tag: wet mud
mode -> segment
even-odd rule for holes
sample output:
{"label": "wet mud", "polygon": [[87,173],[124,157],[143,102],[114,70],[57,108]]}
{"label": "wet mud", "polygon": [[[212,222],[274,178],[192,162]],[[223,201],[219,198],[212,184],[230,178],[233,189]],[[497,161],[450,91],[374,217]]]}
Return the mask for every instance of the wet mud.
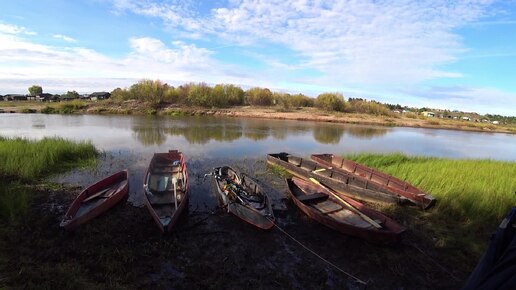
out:
{"label": "wet mud", "polygon": [[[408,220],[402,211],[415,209],[401,209],[399,215],[395,212],[393,217],[408,227],[403,243],[396,246],[377,245],[336,232],[310,219],[296,208],[289,198],[284,180],[267,169],[265,158],[234,159],[186,158],[190,181],[188,210],[184,212],[173,233],[162,235],[143,205],[142,184],[146,168],[151,157],[121,151],[103,154],[96,168],[76,170],[52,179],[69,186],[76,186],[74,190],[45,192],[39,195],[39,206],[30,213],[29,222],[13,243],[18,243],[20,261],[12,263],[13,268],[23,268],[24,263],[42,263],[33,274],[19,272],[14,275],[13,285],[31,289],[35,274],[49,288],[69,287],[119,289],[363,289],[362,285],[343,271],[367,282],[367,289],[458,289],[469,273],[456,267],[446,251],[432,247],[418,229],[417,221]],[[255,228],[220,208],[213,177],[203,178],[214,166],[229,165],[251,176],[261,184],[272,201],[278,227],[267,231]],[[67,207],[82,187],[124,168],[130,168],[130,193],[127,200],[73,232],[67,232],[57,227]],[[75,275],[73,284],[67,280],[66,275]],[[63,272],[64,278],[54,275]]]}

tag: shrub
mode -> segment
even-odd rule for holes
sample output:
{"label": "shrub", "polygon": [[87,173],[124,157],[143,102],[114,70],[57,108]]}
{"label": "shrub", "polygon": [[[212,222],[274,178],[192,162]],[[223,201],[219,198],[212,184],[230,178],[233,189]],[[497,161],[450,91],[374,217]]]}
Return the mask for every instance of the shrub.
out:
{"label": "shrub", "polygon": [[359,100],[355,99],[349,101],[347,111],[357,113],[361,113],[377,115],[392,116],[394,115],[386,105],[373,101]]}
{"label": "shrub", "polygon": [[323,93],[318,96],[315,101],[314,104],[318,108],[330,111],[343,111],[345,107],[345,102],[342,94],[340,93]]}
{"label": "shrub", "polygon": [[203,106],[207,107],[211,106],[210,99],[212,92],[213,89],[210,87],[205,83],[198,83],[200,84],[193,85],[190,87],[187,98],[187,102],[192,105]]}
{"label": "shrub", "polygon": [[257,106],[269,106],[273,104],[273,96],[272,92],[268,89],[266,88],[262,88],[257,87],[249,89],[246,93],[245,93],[247,101],[250,105]]}

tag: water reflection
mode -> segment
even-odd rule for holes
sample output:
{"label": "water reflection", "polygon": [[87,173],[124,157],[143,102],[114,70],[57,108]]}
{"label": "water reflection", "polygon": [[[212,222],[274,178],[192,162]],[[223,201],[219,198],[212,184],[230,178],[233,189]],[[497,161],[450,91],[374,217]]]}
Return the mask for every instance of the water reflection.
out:
{"label": "water reflection", "polygon": [[312,133],[314,139],[321,144],[338,144],[345,133],[360,139],[369,139],[386,134],[389,129],[371,127],[342,125],[342,124],[313,123],[289,121],[279,122],[273,122],[265,120],[243,119],[224,119],[208,118],[175,119],[173,123],[157,119],[154,122],[138,122],[138,126],[132,126],[133,133],[133,137],[143,145],[160,145],[165,142],[167,136],[182,136],[190,144],[204,145],[213,140],[221,142],[232,142],[243,138],[255,141],[263,141],[270,137],[274,140],[281,141],[293,136]]}
{"label": "water reflection", "polygon": [[134,127],[132,128],[133,132],[133,136],[137,140],[143,145],[159,145],[163,144],[166,140],[166,137],[164,133],[164,129],[160,127]]}

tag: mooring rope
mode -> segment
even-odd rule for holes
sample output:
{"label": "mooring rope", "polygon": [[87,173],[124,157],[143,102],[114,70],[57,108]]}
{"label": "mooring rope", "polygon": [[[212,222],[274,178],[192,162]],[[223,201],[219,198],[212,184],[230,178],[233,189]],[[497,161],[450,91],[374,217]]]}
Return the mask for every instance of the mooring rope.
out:
{"label": "mooring rope", "polygon": [[354,279],[355,281],[364,285],[367,285],[367,282],[366,282],[347,272],[343,270],[339,267],[321,256],[311,249],[292,236],[280,227],[272,220],[268,217],[266,218],[273,222],[273,225],[288,237],[306,250],[311,253],[315,256],[331,266],[342,273],[349,277]]}

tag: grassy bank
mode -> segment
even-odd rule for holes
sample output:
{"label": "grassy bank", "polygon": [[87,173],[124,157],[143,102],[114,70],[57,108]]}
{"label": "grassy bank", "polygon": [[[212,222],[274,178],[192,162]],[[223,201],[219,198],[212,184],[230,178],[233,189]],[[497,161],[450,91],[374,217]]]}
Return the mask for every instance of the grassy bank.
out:
{"label": "grassy bank", "polygon": [[62,171],[81,164],[86,161],[90,161],[97,155],[97,151],[91,143],[85,142],[74,142],[59,138],[47,138],[37,141],[21,138],[5,138],[0,136],[0,176],[4,178],[16,179],[28,182],[49,174]]}
{"label": "grassy bank", "polygon": [[0,136],[0,186],[0,221],[15,222],[27,209],[32,199],[30,186],[41,178],[50,174],[62,172],[73,167],[82,166],[93,163],[95,157],[98,153],[92,144],[85,142],[74,142],[58,138],[45,138],[38,141],[21,138],[5,138]]}
{"label": "grassy bank", "polygon": [[422,229],[426,230],[434,237],[434,245],[438,247],[460,248],[479,254],[484,248],[487,242],[487,238],[495,229],[497,225],[512,206],[516,205],[516,163],[487,160],[458,160],[424,157],[410,157],[400,154],[381,155],[375,154],[360,154],[345,157],[378,169],[405,180],[431,194],[437,199],[436,207],[427,212],[419,212],[413,213],[424,222]]}

